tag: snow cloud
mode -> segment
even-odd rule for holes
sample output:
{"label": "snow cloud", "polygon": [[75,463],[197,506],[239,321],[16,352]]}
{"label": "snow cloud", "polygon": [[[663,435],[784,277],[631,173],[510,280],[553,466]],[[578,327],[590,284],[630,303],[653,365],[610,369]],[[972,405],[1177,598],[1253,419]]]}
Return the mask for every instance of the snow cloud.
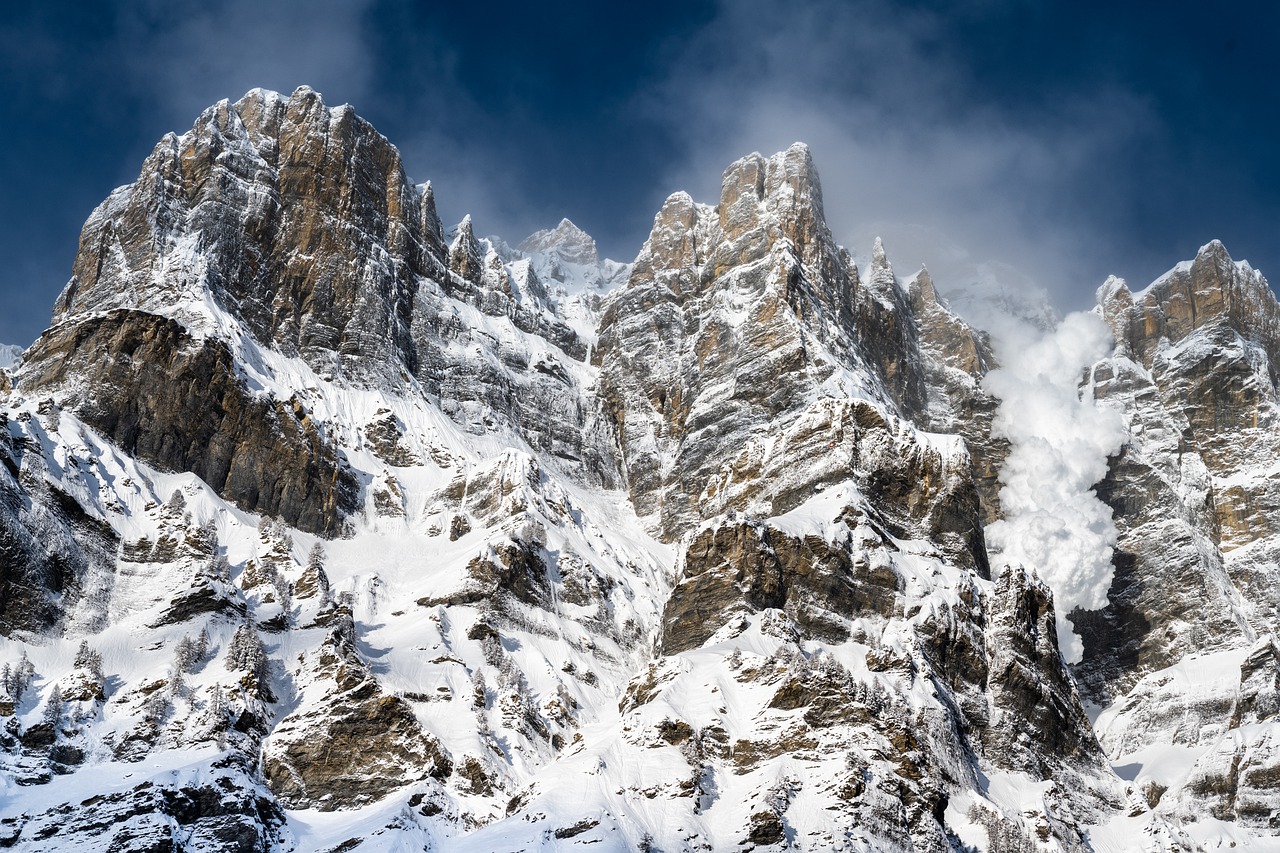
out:
{"label": "snow cloud", "polygon": [[656,115],[666,117],[687,149],[666,183],[710,202],[718,198],[720,170],[752,149],[769,154],[799,139],[809,144],[823,181],[827,217],[837,238],[858,254],[868,252],[875,236],[882,236],[891,261],[905,274],[925,263],[942,292],[971,283],[980,266],[1010,265],[1048,290],[1062,309],[1087,308],[1096,284],[1108,275],[1119,244],[1108,223],[1131,187],[1111,170],[1119,150],[1131,150],[1154,123],[1144,102],[1123,89],[1103,87],[1057,93],[1032,107],[1004,102],[948,44],[965,14],[956,7],[942,12],[883,0],[785,4],[743,0],[722,4],[715,22],[692,41],[670,80],[644,104]]}
{"label": "snow cloud", "polygon": [[1127,434],[1119,413],[1097,405],[1087,393],[1082,397],[1078,388],[1085,371],[1111,351],[1110,333],[1096,313],[1072,313],[1053,332],[1045,333],[1014,322],[992,332],[997,351],[1005,367],[989,373],[983,385],[1001,400],[992,433],[1007,438],[1013,446],[1000,475],[1000,499],[1005,518],[987,527],[988,546],[1006,563],[1020,563],[1034,569],[1054,590],[1060,648],[1068,662],[1080,662],[1084,647],[1065,615],[1077,608],[1089,610],[1105,607],[1113,574],[1112,553],[1118,536],[1111,510],[1091,489],[1105,476],[1109,457],[1120,451]]}

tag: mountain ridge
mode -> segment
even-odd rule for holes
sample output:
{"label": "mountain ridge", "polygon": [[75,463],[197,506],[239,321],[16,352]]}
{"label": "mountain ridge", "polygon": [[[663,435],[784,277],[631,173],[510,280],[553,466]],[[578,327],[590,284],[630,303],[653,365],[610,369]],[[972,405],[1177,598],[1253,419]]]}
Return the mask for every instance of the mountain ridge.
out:
{"label": "mountain ridge", "polygon": [[[566,220],[516,247],[477,235],[469,217],[446,235],[429,184],[410,185],[393,146],[356,115],[304,88],[287,97],[259,90],[207,109],[189,133],[161,140],[136,183],[116,191],[90,217],[52,328],[28,350],[8,387],[0,461],[0,657],[8,666],[0,696],[0,840],[35,851],[55,832],[82,850],[565,849],[587,842],[618,850],[1077,850],[1274,842],[1278,654],[1274,653],[1277,491],[1276,365],[1280,310],[1264,279],[1215,243],[1138,295],[1113,280],[1100,288],[1097,315],[1119,343],[1085,370],[1076,401],[1114,411],[1126,437],[1096,488],[1117,523],[1113,578],[1102,610],[1055,614],[1054,592],[1031,567],[992,565],[984,531],[1004,515],[1013,437],[992,430],[1001,406],[986,378],[1000,363],[990,337],[951,312],[926,271],[901,280],[878,241],[863,271],[826,227],[819,175],[804,145],[731,163],[716,207],[673,193],[632,265],[599,260],[590,237]],[[1083,661],[1068,668],[1057,646],[1064,616],[1083,642]]]}

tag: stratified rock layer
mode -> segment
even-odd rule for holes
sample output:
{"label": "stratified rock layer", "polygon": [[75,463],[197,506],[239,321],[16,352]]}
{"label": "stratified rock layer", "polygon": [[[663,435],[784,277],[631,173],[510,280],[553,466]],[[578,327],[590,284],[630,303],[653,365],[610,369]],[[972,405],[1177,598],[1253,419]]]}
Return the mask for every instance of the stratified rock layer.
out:
{"label": "stratified rock layer", "polygon": [[227,346],[216,339],[196,340],[175,320],[137,311],[119,309],[53,328],[32,347],[25,374],[27,386],[49,393],[57,389],[62,405],[77,412],[81,418],[126,451],[168,470],[190,471],[246,510],[277,516],[300,529],[331,535],[338,532],[343,516],[356,508],[360,487],[334,448],[328,446],[300,402],[268,399],[250,393]]}

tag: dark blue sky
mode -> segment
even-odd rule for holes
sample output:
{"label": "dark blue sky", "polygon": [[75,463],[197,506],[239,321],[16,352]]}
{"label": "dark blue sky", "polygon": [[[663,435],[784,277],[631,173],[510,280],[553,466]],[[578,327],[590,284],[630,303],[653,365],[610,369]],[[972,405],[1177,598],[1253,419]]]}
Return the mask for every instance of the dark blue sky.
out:
{"label": "dark blue sky", "polygon": [[0,16],[0,258],[0,340],[26,344],[44,328],[53,299],[69,275],[81,222],[112,187],[133,181],[144,157],[167,130],[186,130],[204,106],[259,85],[287,92],[303,82],[321,91],[330,105],[349,101],[400,148],[413,179],[433,181],[446,220],[472,213],[480,231],[518,239],[567,215],[595,236],[606,255],[633,258],[663,197],[681,187],[714,203],[722,168],[742,153],[776,151],[798,138],[810,143],[824,183],[828,215],[839,238],[863,254],[870,234],[882,232],[901,273],[927,260],[936,276],[956,258],[1010,262],[1049,289],[1063,308],[1081,308],[1107,273],[1120,274],[1139,287],[1213,238],[1280,280],[1280,165],[1275,142],[1280,125],[1280,12],[1271,4],[1032,2],[699,2],[484,4],[320,0],[292,5],[255,0],[10,4]]}

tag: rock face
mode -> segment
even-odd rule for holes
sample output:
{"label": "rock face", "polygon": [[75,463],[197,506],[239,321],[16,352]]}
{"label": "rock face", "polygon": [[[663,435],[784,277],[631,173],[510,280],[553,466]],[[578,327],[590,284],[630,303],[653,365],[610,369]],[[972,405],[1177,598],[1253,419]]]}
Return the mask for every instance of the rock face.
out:
{"label": "rock face", "polygon": [[428,270],[428,250],[440,247],[430,197],[407,185],[397,150],[348,107],[329,110],[316,92],[303,88],[287,99],[257,89],[234,105],[224,101],[203,114],[188,134],[164,137],[144,164],[139,181],[114,193],[86,222],[71,280],[54,309],[55,323],[116,306],[171,313],[186,300],[198,302],[208,295],[241,320],[258,341],[305,360],[320,373],[350,373],[362,378],[383,374],[413,352],[409,331],[415,276]]}
{"label": "rock face", "polygon": [[[1274,472],[1280,449],[1280,423],[1277,419],[1277,355],[1280,351],[1280,306],[1263,278],[1244,263],[1234,263],[1217,241],[1203,247],[1193,262],[1182,264],[1136,296],[1115,278],[1098,291],[1101,309],[1117,340],[1115,357],[1095,367],[1092,382],[1129,417],[1132,439],[1099,489],[1115,509],[1122,532],[1112,609],[1094,617],[1100,631],[1097,655],[1115,668],[1099,677],[1117,679],[1123,691],[1136,677],[1174,662],[1192,649],[1208,651],[1233,645],[1276,630],[1275,582],[1280,549],[1277,525],[1280,497]],[[1119,660],[1113,652],[1116,647],[1128,649]]]}
{"label": "rock face", "polygon": [[316,710],[292,714],[280,721],[264,754],[263,769],[267,783],[286,807],[328,810],[373,802],[425,774],[438,779],[447,778],[454,768],[438,743],[422,731],[407,701],[393,695],[386,695],[354,647],[354,627],[349,613],[338,612],[330,618],[337,623],[316,654],[316,660],[308,667],[318,683],[310,687],[323,693]]}
{"label": "rock face", "polygon": [[932,431],[961,435],[969,451],[973,467],[973,478],[981,500],[984,522],[991,522],[999,517],[999,472],[1008,450],[1007,441],[992,434],[991,426],[999,400],[982,388],[981,381],[997,364],[988,336],[971,328],[942,301],[927,270],[923,269],[908,281],[911,312],[917,325],[920,356],[929,390],[927,411],[922,424]]}
{"label": "rock face", "polygon": [[[275,400],[252,394],[239,374],[232,351],[218,339],[197,340],[175,320],[135,310],[115,309],[74,324],[55,327],[32,347],[25,374],[27,387],[58,395],[61,405],[77,412],[84,422],[128,452],[169,470],[190,471],[246,510],[277,516],[300,529],[334,536],[344,516],[356,508],[360,486],[335,449],[327,444],[299,400]],[[113,357],[104,363],[101,354],[110,353]]]}
{"label": "rock face", "polygon": [[116,191],[91,215],[52,326],[0,383],[0,794],[0,847],[42,851],[59,832],[68,846],[108,850],[494,849],[599,844],[602,850],[992,850],[1207,849],[1275,834],[1280,608],[1280,427],[1276,419],[1280,309],[1262,277],[1214,243],[1139,294],[1112,279],[1098,293],[1116,349],[1084,374],[1080,391],[1121,412],[1130,437],[1097,489],[1120,531],[1109,606],[1070,615],[1084,642],[1084,660],[1068,669],[1059,652],[1053,594],[1031,566],[990,567],[983,527],[998,518],[1007,442],[990,436],[997,405],[982,380],[998,363],[989,337],[957,316],[925,270],[901,280],[878,240],[860,271],[826,226],[818,174],[804,145],[730,165],[716,207],[671,195],[633,265],[600,260],[594,241],[567,219],[513,247],[463,221],[445,233],[430,185],[410,186],[395,148],[354,113],[302,88],[287,98],[261,90],[208,109],[188,133],[162,139],[135,183]]}
{"label": "rock face", "polygon": [[[1086,655],[1078,671],[1082,686],[1103,705],[1114,701],[1114,715],[1099,720],[1104,744],[1118,763],[1157,744],[1172,744],[1188,751],[1190,766],[1175,775],[1158,768],[1138,774],[1156,811],[1183,819],[1199,813],[1270,830],[1276,806],[1269,781],[1270,752],[1265,743],[1273,676],[1270,638],[1280,629],[1275,592],[1280,561],[1276,459],[1280,457],[1276,357],[1280,350],[1280,306],[1264,279],[1246,263],[1233,261],[1216,240],[1138,294],[1114,278],[1099,289],[1099,310],[1116,337],[1116,354],[1093,368],[1091,379],[1096,394],[1125,413],[1131,438],[1097,491],[1113,507],[1120,534],[1109,606],[1101,612],[1073,616],[1085,637]],[[1205,659],[1189,680],[1171,683],[1167,674],[1195,655]]]}
{"label": "rock face", "polygon": [[[353,482],[340,468],[341,449],[303,428],[271,439],[273,452],[263,453],[263,435],[290,431],[285,403],[248,400],[243,386],[265,384],[228,375],[230,349],[242,369],[274,376],[261,351],[301,360],[315,378],[412,393],[423,387],[440,408],[475,434],[512,431],[591,483],[617,479],[606,433],[578,388],[586,345],[537,288],[522,293],[492,248],[480,249],[466,220],[446,246],[430,186],[409,186],[396,148],[346,106],[331,110],[305,87],[288,98],[260,90],[208,109],[184,136],[167,135],[148,158],[137,182],[112,194],[85,223],[72,279],[54,307],[55,326],[36,349],[23,386],[30,395],[65,391],[67,373],[51,362],[89,343],[109,347],[114,362],[130,363],[139,337],[155,337],[154,346],[188,345],[179,335],[145,328],[183,329],[211,349],[164,393],[154,395],[147,370],[182,357],[176,352],[143,352],[151,368],[117,369],[110,385],[80,369],[79,384],[65,403],[97,426],[116,417],[90,400],[109,395],[140,410],[152,395],[184,411],[179,423],[104,425],[133,452],[161,468],[195,471],[244,509],[281,515],[302,529],[333,535],[356,501]],[[131,334],[103,337],[101,312],[127,309]],[[184,388],[209,384],[213,392],[183,403]],[[191,417],[212,418],[217,427],[189,423]],[[586,259],[582,248],[556,250]],[[472,322],[473,308],[493,320]]]}
{"label": "rock face", "polygon": [[[720,205],[711,209],[678,192],[666,201],[637,260],[628,286],[609,302],[601,319],[600,342],[594,357],[601,366],[601,395],[616,424],[631,497],[642,516],[655,513],[663,535],[673,538],[695,521],[723,510],[703,486],[731,463],[730,457],[770,433],[783,432],[826,397],[864,399],[904,417],[924,409],[927,392],[906,296],[881,252],[865,286],[848,254],[835,244],[823,218],[821,192],[808,149],[798,145],[768,160],[755,154],[732,165],[724,175]],[[823,458],[795,456],[792,477],[797,492],[821,481]]]}
{"label": "rock face", "polygon": [[44,479],[48,463],[42,454],[40,439],[48,437],[47,424],[24,412],[21,423],[11,424],[6,416],[0,415],[0,522],[0,629],[6,635],[35,637],[46,631],[61,628],[78,601],[114,566],[118,533],[84,509],[75,497]]}

